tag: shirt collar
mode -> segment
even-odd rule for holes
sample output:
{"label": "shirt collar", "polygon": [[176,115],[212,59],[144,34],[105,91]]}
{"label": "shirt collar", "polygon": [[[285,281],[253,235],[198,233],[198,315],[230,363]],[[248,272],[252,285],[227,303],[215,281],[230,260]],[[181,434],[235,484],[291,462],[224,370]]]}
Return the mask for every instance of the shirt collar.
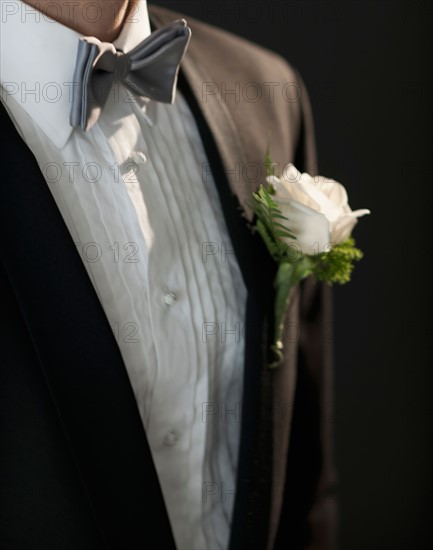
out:
{"label": "shirt collar", "polygon": [[[9,95],[25,110],[58,148],[63,148],[73,131],[69,121],[73,87],[73,80],[79,39],[83,35],[51,19],[20,0],[16,3],[10,3],[18,8],[2,15],[0,26],[0,81],[2,88],[2,100],[7,103]],[[119,49],[127,53],[150,34],[150,27],[146,1],[140,0],[137,4],[136,10],[126,20],[118,37],[113,43]]]}

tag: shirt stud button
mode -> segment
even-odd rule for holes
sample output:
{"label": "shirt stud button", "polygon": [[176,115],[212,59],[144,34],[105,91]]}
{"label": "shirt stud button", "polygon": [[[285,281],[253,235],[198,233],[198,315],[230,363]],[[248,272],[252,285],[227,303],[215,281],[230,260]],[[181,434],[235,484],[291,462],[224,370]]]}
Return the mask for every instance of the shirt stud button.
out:
{"label": "shirt stud button", "polygon": [[143,152],[137,151],[131,154],[129,158],[131,162],[133,162],[137,164],[137,165],[144,164],[147,162],[147,158],[145,154]]}
{"label": "shirt stud button", "polygon": [[138,170],[139,166],[144,164],[147,162],[147,158],[145,154],[141,152],[133,152],[127,159],[127,160],[120,165],[120,170],[122,174],[125,174],[132,170],[135,174]]}
{"label": "shirt stud button", "polygon": [[177,298],[175,293],[168,291],[164,293],[163,300],[164,304],[169,307],[173,305],[176,302]]}
{"label": "shirt stud button", "polygon": [[176,433],[172,431],[170,431],[164,436],[163,441],[164,445],[167,446],[171,446],[169,447],[175,446],[178,441],[178,437]]}

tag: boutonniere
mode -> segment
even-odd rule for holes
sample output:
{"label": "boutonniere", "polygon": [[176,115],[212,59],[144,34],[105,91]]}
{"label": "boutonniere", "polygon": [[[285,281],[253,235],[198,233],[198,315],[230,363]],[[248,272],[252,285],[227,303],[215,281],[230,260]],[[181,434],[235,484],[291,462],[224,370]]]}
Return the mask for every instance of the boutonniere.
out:
{"label": "boutonniere", "polygon": [[309,275],[314,275],[317,280],[331,284],[335,283],[344,284],[349,282],[355,261],[359,261],[364,254],[357,248],[351,234],[358,218],[371,212],[366,209],[352,211],[348,203],[348,198],[344,186],[334,180],[319,176],[313,177],[306,173],[300,173],[293,164],[288,164],[283,171],[281,179],[274,175],[268,147],[266,158],[267,176],[265,185],[261,185],[250,204],[255,215],[255,230],[261,235],[268,250],[278,265],[274,286],[276,291],[274,340],[272,347],[275,359],[268,367],[275,368],[280,364],[283,356],[283,344],[282,339],[284,318],[289,302],[291,289]]}

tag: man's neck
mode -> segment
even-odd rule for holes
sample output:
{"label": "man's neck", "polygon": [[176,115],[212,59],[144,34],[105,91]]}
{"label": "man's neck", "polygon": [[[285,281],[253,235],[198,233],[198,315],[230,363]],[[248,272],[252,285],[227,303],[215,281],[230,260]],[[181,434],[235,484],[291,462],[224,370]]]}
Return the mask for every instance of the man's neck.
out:
{"label": "man's neck", "polygon": [[108,42],[112,42],[117,38],[128,15],[132,13],[138,1],[145,3],[145,0],[50,0],[22,0],[27,4],[43,13],[52,19],[72,29],[85,36],[93,36],[102,41]]}

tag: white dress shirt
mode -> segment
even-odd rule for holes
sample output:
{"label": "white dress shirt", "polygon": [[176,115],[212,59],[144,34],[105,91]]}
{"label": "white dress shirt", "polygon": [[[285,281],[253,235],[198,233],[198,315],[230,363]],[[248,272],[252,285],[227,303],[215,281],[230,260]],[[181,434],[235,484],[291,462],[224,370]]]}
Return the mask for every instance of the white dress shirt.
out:
{"label": "white dress shirt", "polygon": [[[233,507],[239,440],[244,348],[243,334],[246,291],[225,224],[218,196],[195,121],[182,95],[178,92],[174,106],[134,99],[121,85],[115,86],[97,124],[87,133],[69,126],[70,101],[79,34],[53,21],[19,1],[17,11],[1,14],[1,69],[2,99],[18,131],[34,154],[81,257],[115,335],[133,389],[154,460],[178,549],[227,548]],[[141,1],[132,20],[126,21],[115,46],[127,53],[150,33],[146,2]]]}

